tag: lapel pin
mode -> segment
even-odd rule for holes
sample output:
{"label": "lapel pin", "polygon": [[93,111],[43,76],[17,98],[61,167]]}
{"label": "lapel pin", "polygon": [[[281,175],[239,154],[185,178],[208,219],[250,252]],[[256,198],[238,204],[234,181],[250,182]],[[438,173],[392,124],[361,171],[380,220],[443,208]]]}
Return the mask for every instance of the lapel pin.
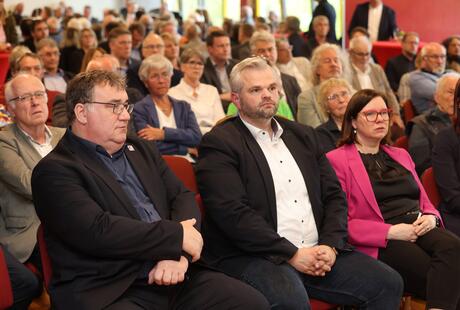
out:
{"label": "lapel pin", "polygon": [[128,150],[132,152],[135,151],[134,147],[131,145],[127,145]]}

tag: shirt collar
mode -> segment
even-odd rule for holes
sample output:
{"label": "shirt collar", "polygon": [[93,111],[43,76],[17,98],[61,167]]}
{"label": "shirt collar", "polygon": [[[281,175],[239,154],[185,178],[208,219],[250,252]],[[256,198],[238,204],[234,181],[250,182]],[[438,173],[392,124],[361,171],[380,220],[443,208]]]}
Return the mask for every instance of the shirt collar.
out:
{"label": "shirt collar", "polygon": [[359,73],[362,74],[369,75],[371,71],[371,69],[369,65],[367,65],[365,70],[364,72],[352,63],[352,67]]}
{"label": "shirt collar", "polygon": [[44,73],[45,78],[47,76],[55,76],[57,75],[61,77],[64,77],[64,71],[62,69],[58,68],[56,75],[53,75],[46,71]]}
{"label": "shirt collar", "polygon": [[201,82],[198,87],[194,88],[192,87],[184,81],[184,79],[183,77],[180,81],[179,86],[183,88],[186,92],[188,95],[188,93],[192,94],[194,92],[198,94],[201,88]]}
{"label": "shirt collar", "polygon": [[40,145],[48,144],[50,143],[53,136],[52,132],[49,129],[45,124],[45,143],[41,144],[37,141],[20,127],[21,126],[17,126],[21,131],[27,138],[30,141],[35,144]]}
{"label": "shirt collar", "polygon": [[109,154],[105,149],[105,148],[100,145],[80,137],[74,134],[73,133],[70,127],[69,126],[69,130],[70,136],[85,147],[92,152],[105,156],[112,159],[116,159],[120,157],[124,152],[125,146],[126,148],[126,143],[123,145],[121,149],[116,152],[112,155]]}
{"label": "shirt collar", "polygon": [[[257,140],[262,139],[260,140],[265,140],[270,139],[270,135],[266,131],[259,128],[249,123],[242,118],[240,116],[240,118],[243,123],[248,129],[253,137]],[[281,135],[283,134],[283,130],[281,126],[278,121],[274,118],[272,118],[271,121],[271,126],[274,133],[272,139],[270,140],[274,142],[280,139]]]}

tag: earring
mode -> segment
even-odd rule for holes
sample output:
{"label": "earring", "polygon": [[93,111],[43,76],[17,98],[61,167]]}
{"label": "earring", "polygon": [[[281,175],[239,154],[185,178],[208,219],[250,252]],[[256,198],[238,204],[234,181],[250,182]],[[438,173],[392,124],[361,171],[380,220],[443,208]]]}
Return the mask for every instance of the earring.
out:
{"label": "earring", "polygon": [[356,136],[357,131],[355,127],[353,130],[353,134],[355,134]]}

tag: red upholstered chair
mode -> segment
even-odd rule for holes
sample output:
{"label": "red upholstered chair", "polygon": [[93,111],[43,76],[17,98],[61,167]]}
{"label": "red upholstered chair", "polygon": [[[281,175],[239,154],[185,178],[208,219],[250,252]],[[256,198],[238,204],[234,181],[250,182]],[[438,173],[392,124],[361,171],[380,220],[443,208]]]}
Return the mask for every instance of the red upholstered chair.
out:
{"label": "red upholstered chair", "polygon": [[52,269],[51,262],[47,249],[45,241],[44,234],[43,226],[41,225],[40,225],[37,232],[37,240],[39,248],[40,255],[42,263],[43,280],[44,280],[45,287],[48,289],[52,275]]}
{"label": "red upholstered chair", "polygon": [[13,303],[13,294],[9,275],[4,256],[3,251],[3,250],[0,246],[0,309],[6,309],[10,307]]}
{"label": "red upholstered chair", "polygon": [[411,100],[408,100],[402,104],[402,107],[404,119],[405,124],[406,124],[413,118],[417,115],[415,109]]}
{"label": "red upholstered chair", "polygon": [[433,205],[437,208],[439,204],[441,201],[441,197],[440,195],[436,184],[432,167],[429,167],[422,175],[421,180],[424,188],[429,198]]}
{"label": "red upholstered chair", "polygon": [[401,148],[405,148],[403,149],[408,150],[408,137],[406,136],[401,136],[394,142],[393,146]]}
{"label": "red upholstered chair", "polygon": [[49,115],[48,113],[47,125],[51,125],[52,119],[52,114],[54,101],[56,96],[61,93],[57,91],[46,90],[47,95],[48,99],[47,103],[48,107]]}

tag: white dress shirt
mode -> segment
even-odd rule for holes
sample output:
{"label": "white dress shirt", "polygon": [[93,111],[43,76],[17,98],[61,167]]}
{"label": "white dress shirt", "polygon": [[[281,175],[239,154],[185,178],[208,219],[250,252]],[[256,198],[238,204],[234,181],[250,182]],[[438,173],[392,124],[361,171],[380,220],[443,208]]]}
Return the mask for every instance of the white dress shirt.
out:
{"label": "white dress shirt", "polygon": [[293,61],[292,60],[285,64],[283,64],[277,63],[277,66],[280,71],[285,74],[295,77],[301,89],[301,91],[307,91],[311,86],[311,84],[306,80],[305,75],[301,73],[299,69]]}
{"label": "white dress shirt", "polygon": [[268,163],[273,180],[276,198],[277,218],[277,231],[280,236],[285,238],[299,248],[306,247],[311,247],[318,244],[318,233],[316,223],[313,215],[312,208],[304,178],[294,158],[285,144],[281,137],[283,130],[279,124],[274,118],[272,121],[273,137],[270,137],[269,133],[250,124],[242,119],[242,120],[253,136],[262,150]]}
{"label": "white dress shirt", "polygon": [[67,82],[65,80],[62,72],[58,71],[58,73],[54,74],[52,74],[45,72],[44,77],[44,84],[46,89],[52,91],[57,91],[64,94],[66,93]]}
{"label": "white dress shirt", "polygon": [[197,88],[193,88],[182,79],[181,79],[180,83],[168,91],[168,95],[176,99],[188,102],[191,106],[191,108],[195,115],[202,134],[209,132],[216,122],[225,116],[220,98],[216,87],[206,84],[200,83]]}
{"label": "white dress shirt", "polygon": [[379,28],[380,23],[383,9],[383,4],[379,4],[378,6],[374,8],[370,5],[369,4],[368,21],[368,33],[369,31],[371,41],[373,42],[378,40],[378,36]]}
{"label": "white dress shirt", "polygon": [[364,72],[362,71],[356,66],[352,64],[352,65],[356,72],[359,83],[361,87],[361,89],[374,89],[370,76],[371,70],[370,66],[367,66],[365,71]]}

